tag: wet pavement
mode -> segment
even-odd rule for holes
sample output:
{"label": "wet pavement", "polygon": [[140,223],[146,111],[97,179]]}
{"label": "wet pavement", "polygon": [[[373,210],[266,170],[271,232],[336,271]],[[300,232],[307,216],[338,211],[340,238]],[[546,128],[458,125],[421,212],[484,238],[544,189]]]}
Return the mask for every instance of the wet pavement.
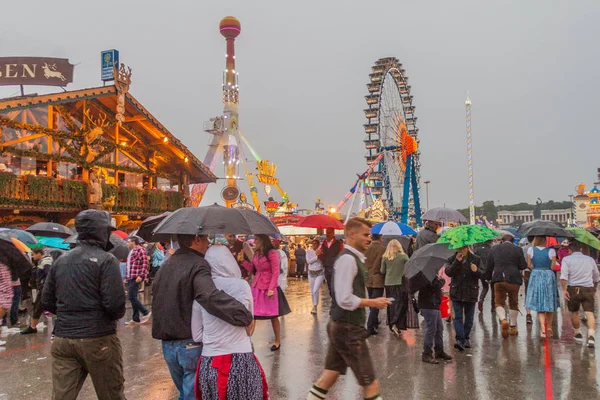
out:
{"label": "wet pavement", "polygon": [[[562,331],[561,337],[548,341],[547,347],[538,338],[537,325],[526,327],[524,315],[519,317],[519,335],[505,340],[501,338],[498,323],[492,317],[488,295],[483,314],[477,311],[471,340],[473,348],[458,354],[453,348],[453,328],[445,323],[445,350],[456,357],[454,361],[441,365],[423,364],[420,359],[423,337],[423,329],[407,331],[400,339],[393,337],[387,329],[382,329],[380,334],[368,339],[381,385],[381,394],[387,399],[579,399],[600,399],[600,376],[596,362],[600,349],[591,349],[574,343],[571,323],[559,315],[555,332]],[[273,336],[269,321],[259,321],[253,340],[256,352],[267,376],[272,399],[305,399],[308,390],[321,372],[327,347],[326,328],[329,304],[327,290],[322,288],[323,306],[316,317],[310,314],[311,303],[307,280],[300,281],[290,278],[290,286],[286,293],[293,313],[282,319],[282,345],[280,351],[273,353],[269,350]],[[0,349],[0,400],[11,399],[45,400],[51,398],[51,385],[50,326],[46,325],[44,329],[33,335],[24,336],[8,333],[4,328],[1,338],[9,343]],[[124,350],[126,395],[128,399],[177,399],[177,394],[162,357],[160,342],[151,338],[151,325],[127,327],[122,319],[118,333]],[[354,376],[350,373],[337,383],[329,399],[362,399]],[[96,399],[93,388],[88,378],[79,399]],[[385,313],[380,313],[381,322],[385,321]],[[149,295],[142,299],[149,304]]]}

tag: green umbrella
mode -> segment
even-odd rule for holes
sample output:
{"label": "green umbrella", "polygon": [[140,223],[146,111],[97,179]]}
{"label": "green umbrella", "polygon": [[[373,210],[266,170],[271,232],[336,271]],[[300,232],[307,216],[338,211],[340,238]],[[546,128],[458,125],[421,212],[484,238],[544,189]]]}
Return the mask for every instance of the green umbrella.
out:
{"label": "green umbrella", "polygon": [[595,236],[585,229],[581,228],[566,228],[570,231],[575,235],[575,239],[579,242],[589,246],[595,249],[600,250],[600,241]]}
{"label": "green umbrella", "polygon": [[462,225],[448,230],[442,235],[438,241],[438,243],[448,243],[450,249],[455,250],[463,247],[485,242],[499,237],[500,233],[482,225]]}

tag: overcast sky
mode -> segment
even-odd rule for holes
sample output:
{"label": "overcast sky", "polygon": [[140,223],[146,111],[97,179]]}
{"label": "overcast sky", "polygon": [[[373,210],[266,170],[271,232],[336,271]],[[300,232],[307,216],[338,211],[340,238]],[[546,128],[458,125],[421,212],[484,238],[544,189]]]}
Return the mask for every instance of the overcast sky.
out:
{"label": "overcast sky", "polygon": [[[338,203],[365,167],[363,130],[366,87],[371,65],[380,57],[395,56],[404,64],[412,86],[421,142],[422,180],[430,180],[430,205],[468,206],[464,99],[468,89],[471,97],[476,203],[491,199],[504,204],[523,201],[534,202],[538,196],[545,200],[567,200],[577,183],[593,184],[600,161],[598,78],[600,55],[600,1],[401,1],[193,1],[49,1],[6,2],[2,8],[3,21],[0,30],[0,55],[52,56],[68,58],[76,65],[73,89],[100,86],[100,51],[112,48],[120,50],[121,60],[133,68],[131,93],[203,161],[210,136],[202,131],[202,122],[222,113],[221,86],[226,43],[217,30],[220,18],[232,14],[241,20],[242,34],[236,41],[236,69],[240,75],[240,127],[261,157],[277,163],[281,185],[300,206],[311,208],[318,196],[328,205]],[[205,202],[218,200],[222,182],[207,192]],[[18,94],[17,87],[0,87],[0,98]],[[41,94],[53,89],[28,88]]]}

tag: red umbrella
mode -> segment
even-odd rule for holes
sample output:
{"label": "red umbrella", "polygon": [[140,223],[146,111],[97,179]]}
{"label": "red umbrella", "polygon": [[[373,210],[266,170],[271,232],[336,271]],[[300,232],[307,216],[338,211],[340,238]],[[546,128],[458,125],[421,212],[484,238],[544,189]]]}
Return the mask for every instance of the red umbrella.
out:
{"label": "red umbrella", "polygon": [[340,230],[344,230],[344,225],[338,220],[330,216],[321,214],[316,214],[314,215],[310,215],[304,218],[298,222],[295,226],[298,227],[310,228],[323,229],[332,228]]}
{"label": "red umbrella", "polygon": [[116,230],[111,233],[118,235],[116,236],[118,236],[123,239],[127,239],[129,236],[128,234],[120,230]]}

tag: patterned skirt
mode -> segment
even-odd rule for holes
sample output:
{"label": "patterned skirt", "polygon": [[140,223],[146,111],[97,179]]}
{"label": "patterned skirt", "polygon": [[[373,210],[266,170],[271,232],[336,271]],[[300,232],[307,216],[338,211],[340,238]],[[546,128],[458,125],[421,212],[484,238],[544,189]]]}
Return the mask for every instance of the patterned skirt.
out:
{"label": "patterned skirt", "polygon": [[531,273],[526,296],[526,308],[533,311],[540,312],[555,312],[558,305],[558,296],[556,278],[555,273],[548,269],[544,270],[540,269],[534,269]]}
{"label": "patterned skirt", "polygon": [[269,400],[266,377],[258,360],[253,353],[235,353],[233,354],[211,357],[201,356],[197,370],[195,391],[197,400],[235,400],[239,399],[250,400]]}
{"label": "patterned skirt", "polygon": [[13,293],[13,289],[11,285],[11,274],[9,268],[5,265],[0,263],[0,307],[7,311],[11,309],[12,305]]}

